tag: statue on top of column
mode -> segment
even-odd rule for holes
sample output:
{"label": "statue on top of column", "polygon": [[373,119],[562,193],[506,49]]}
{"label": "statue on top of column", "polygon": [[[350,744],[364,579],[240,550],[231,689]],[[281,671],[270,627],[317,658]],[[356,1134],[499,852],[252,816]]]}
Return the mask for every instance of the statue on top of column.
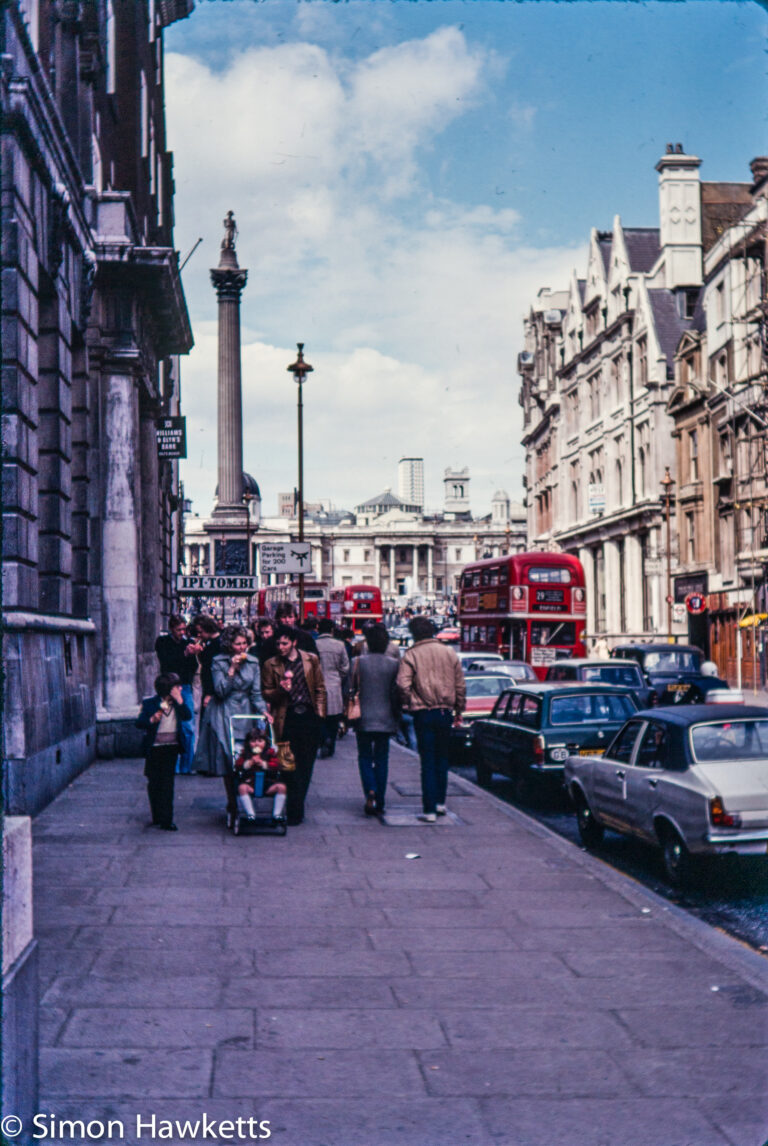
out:
{"label": "statue on top of column", "polygon": [[221,250],[229,249],[235,250],[235,238],[237,231],[233,210],[229,210],[223,222],[225,232],[225,236],[221,243]]}

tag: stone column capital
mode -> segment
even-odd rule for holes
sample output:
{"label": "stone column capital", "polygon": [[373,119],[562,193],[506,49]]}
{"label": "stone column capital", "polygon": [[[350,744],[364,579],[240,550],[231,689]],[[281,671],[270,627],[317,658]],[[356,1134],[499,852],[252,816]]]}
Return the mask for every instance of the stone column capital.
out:
{"label": "stone column capital", "polygon": [[248,273],[246,269],[236,268],[226,268],[218,267],[210,270],[211,281],[216,291],[220,301],[231,299],[239,302],[240,295],[246,285]]}

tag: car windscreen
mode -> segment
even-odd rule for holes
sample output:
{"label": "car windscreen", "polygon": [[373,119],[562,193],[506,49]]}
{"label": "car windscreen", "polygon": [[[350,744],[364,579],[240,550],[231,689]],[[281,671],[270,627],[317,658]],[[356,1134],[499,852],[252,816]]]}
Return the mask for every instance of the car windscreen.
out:
{"label": "car windscreen", "polygon": [[690,733],[691,744],[694,757],[698,762],[740,762],[746,760],[768,759],[768,719],[756,719],[719,722],[692,726]]}
{"label": "car windscreen", "polygon": [[645,670],[651,672],[698,672],[701,664],[701,655],[697,652],[671,648],[663,651],[650,651],[645,653],[643,663]]}
{"label": "car windscreen", "polygon": [[466,681],[466,698],[496,697],[500,695],[502,691],[509,687],[509,679],[502,677],[480,676],[467,676]]}
{"label": "car windscreen", "polygon": [[550,724],[561,725],[611,721],[622,722],[632,716],[636,709],[629,697],[617,695],[593,694],[576,694],[569,696],[552,697],[550,707]]}
{"label": "car windscreen", "polygon": [[582,667],[580,671],[580,678],[585,681],[591,681],[630,687],[634,687],[644,684],[638,669],[633,666],[615,666],[608,664],[597,666],[588,665]]}

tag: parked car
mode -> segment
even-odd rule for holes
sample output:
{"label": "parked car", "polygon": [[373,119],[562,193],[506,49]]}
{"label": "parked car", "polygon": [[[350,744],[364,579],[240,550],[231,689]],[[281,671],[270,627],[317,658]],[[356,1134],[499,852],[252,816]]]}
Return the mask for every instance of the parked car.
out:
{"label": "parked car", "polygon": [[491,665],[495,666],[503,661],[502,655],[495,653],[484,653],[458,652],[457,654],[463,670],[466,671],[469,666],[474,664],[482,666]]}
{"label": "parked car", "polygon": [[660,642],[647,644],[629,643],[616,645],[611,651],[611,658],[632,659],[639,664],[648,685],[655,690],[659,704],[688,703],[701,703],[709,690],[728,688],[727,682],[717,677],[703,674],[701,670],[705,659],[701,650],[694,646]]}
{"label": "parked car", "polygon": [[546,781],[562,783],[564,762],[570,753],[602,751],[611,741],[615,733],[638,708],[628,690],[606,685],[573,684],[568,686],[536,681],[508,689],[499,697],[489,718],[476,720],[473,731],[472,750],[478,783],[487,785],[496,771],[515,780],[516,795],[523,800]]}
{"label": "parked car", "polygon": [[493,671],[485,670],[467,673],[466,684],[466,703],[460,726],[451,729],[451,761],[456,764],[466,763],[467,754],[471,747],[474,724],[477,719],[490,715],[499,696],[511,684],[508,674],[497,672],[494,665]]}
{"label": "parked car", "polygon": [[453,627],[445,627],[436,632],[436,639],[444,643],[455,645],[459,644],[461,638],[460,629]]}
{"label": "parked car", "polygon": [[580,836],[587,849],[599,846],[606,828],[636,836],[661,848],[666,873],[673,885],[682,886],[690,876],[693,857],[728,854],[765,855],[768,851],[768,709],[754,706],[720,704],[656,708],[637,713],[629,719],[602,755],[570,754],[565,764],[565,785],[575,805]]}
{"label": "parked car", "polygon": [[575,658],[553,664],[548,668],[545,680],[563,683],[570,681],[578,681],[611,684],[630,689],[639,708],[651,707],[657,700],[655,689],[648,684],[638,663],[633,659],[619,659]]}

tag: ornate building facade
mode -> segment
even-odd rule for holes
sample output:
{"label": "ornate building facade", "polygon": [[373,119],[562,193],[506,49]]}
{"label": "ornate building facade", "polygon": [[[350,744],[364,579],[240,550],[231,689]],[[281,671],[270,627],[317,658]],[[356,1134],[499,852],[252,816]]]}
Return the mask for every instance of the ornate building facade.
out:
{"label": "ornate building facade", "polygon": [[193,1],[115,3],[111,0],[14,0],[3,7],[2,123],[3,399],[3,584],[5,679],[4,792],[6,811],[35,813],[100,752],[119,752],[154,673],[153,644],[171,606],[178,540],[178,484],[175,463],[157,460],[156,418],[178,412],[178,356],[190,350],[192,340],[172,233],[172,157],[164,139],[163,32],[166,25],[190,13]]}
{"label": "ornate building facade", "polygon": [[660,219],[658,228],[627,228],[617,215],[610,232],[592,231],[585,278],[574,275],[567,290],[541,292],[525,322],[525,348],[518,360],[524,421],[529,539],[532,545],[578,555],[584,565],[588,589],[588,632],[618,635],[667,633],[686,633],[686,617],[668,601],[683,564],[679,520],[668,532],[663,480],[668,469],[676,480],[677,460],[673,419],[667,406],[674,387],[676,354],[682,338],[696,330],[706,265],[720,233],[749,211],[752,201],[749,183],[706,183],[699,178],[700,159],[684,153],[680,144],[670,145],[658,164]]}

